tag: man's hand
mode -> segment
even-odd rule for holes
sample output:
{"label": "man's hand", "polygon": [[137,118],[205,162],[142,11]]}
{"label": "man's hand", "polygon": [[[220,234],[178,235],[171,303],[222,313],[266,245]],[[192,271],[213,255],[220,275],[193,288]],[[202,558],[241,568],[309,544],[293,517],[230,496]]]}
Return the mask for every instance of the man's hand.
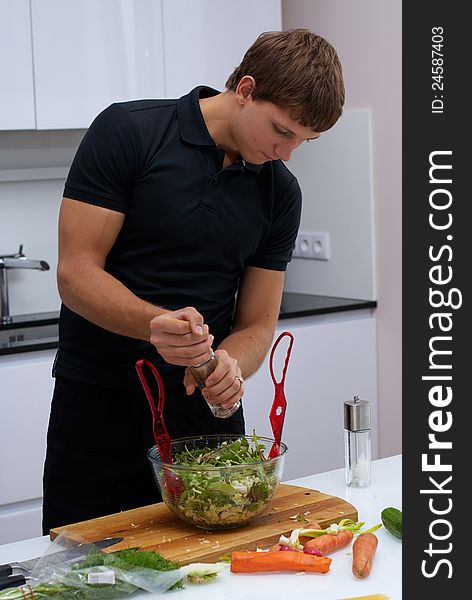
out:
{"label": "man's hand", "polygon": [[150,341],[156,348],[165,361],[170,364],[182,366],[190,366],[200,364],[209,358],[211,354],[211,348],[214,337],[209,332],[208,327],[204,322],[203,316],[192,306],[167,313],[154,317],[150,323]]}
{"label": "man's hand", "polygon": [[[240,369],[237,360],[228,355],[226,350],[221,349],[215,351],[218,361],[216,368],[208,377],[205,383],[206,384],[202,391],[202,395],[206,398],[209,403],[213,405],[219,405],[224,409],[232,407],[236,403],[242,398],[244,391],[244,384]],[[185,371],[184,383],[188,395],[190,395],[195,391],[196,387],[195,381],[189,369]]]}

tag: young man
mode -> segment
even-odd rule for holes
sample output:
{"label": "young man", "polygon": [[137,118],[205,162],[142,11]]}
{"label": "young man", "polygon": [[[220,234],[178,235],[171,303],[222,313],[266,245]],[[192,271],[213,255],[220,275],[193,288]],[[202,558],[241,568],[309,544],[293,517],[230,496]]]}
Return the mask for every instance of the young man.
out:
{"label": "young man", "polygon": [[147,451],[153,444],[151,413],[135,370],[136,360],[146,357],[156,365],[165,383],[165,421],[171,438],[216,433],[245,433],[242,407],[228,419],[214,418],[187,367],[203,362],[214,348],[219,363],[202,392],[210,403],[230,407],[244,396],[244,380],[258,369],[272,341],[280,307],[286,265],[290,260],[300,221],[301,195],[297,180],[284,165],[295,148],[333,126],[341,115],[344,98],[342,71],[336,52],[327,41],[305,29],[262,34],[247,52],[221,92],[201,86],[177,100],[142,100],[113,104],[95,119],[80,145],[66,181],[59,221],[58,285],[62,300],[59,345],[54,370],[56,381],[49,426],[44,479],[43,529],[46,535],[51,528],[160,501],[147,459]]}

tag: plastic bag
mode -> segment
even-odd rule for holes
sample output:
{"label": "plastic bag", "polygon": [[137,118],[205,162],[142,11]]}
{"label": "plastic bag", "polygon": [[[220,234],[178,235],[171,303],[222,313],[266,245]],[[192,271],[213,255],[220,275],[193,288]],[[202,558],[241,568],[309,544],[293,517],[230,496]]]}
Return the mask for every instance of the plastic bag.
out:
{"label": "plastic bag", "polygon": [[[120,564],[118,557],[115,561],[113,554],[104,553],[100,548],[91,544],[69,539],[66,532],[60,534],[38,561],[31,572],[31,584],[14,589],[0,591],[0,600],[45,600],[51,598],[58,600],[104,600],[129,596],[139,589],[156,594],[162,594],[183,578],[180,569],[163,571],[139,566],[126,565],[126,569],[116,565]],[[107,564],[96,564],[103,562]]]}

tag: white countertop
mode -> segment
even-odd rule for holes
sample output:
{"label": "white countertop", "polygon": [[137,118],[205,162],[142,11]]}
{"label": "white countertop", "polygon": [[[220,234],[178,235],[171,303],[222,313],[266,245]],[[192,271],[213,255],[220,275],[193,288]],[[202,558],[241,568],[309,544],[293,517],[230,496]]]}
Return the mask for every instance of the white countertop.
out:
{"label": "white countertop", "polygon": [[[369,577],[363,580],[353,577],[351,569],[352,556],[349,549],[342,549],[330,555],[332,559],[330,572],[326,574],[269,573],[253,575],[241,574],[236,575],[224,570],[213,583],[198,585],[187,584],[185,589],[168,595],[178,600],[272,600],[282,592],[284,596],[325,600],[338,600],[372,594],[384,594],[392,600],[400,600],[402,596],[402,544],[382,527],[375,532],[380,540]],[[332,495],[344,498],[357,508],[360,520],[370,527],[380,522],[380,511],[388,505],[402,509],[402,463],[401,454],[372,462],[372,483],[369,488],[354,489],[345,487],[345,470],[341,469],[285,482],[310,488]],[[0,546],[0,563],[25,560],[42,554],[51,543],[48,536],[44,536]],[[134,594],[131,598],[152,598],[151,594],[143,593]]]}

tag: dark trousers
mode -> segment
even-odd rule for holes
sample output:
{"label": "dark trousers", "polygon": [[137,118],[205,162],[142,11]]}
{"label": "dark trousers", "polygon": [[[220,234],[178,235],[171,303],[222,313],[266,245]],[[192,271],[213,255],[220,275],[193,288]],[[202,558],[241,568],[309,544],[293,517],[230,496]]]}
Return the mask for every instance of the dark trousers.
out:
{"label": "dark trousers", "polygon": [[[43,535],[48,535],[52,528],[159,502],[161,498],[146,454],[155,443],[152,432],[152,417],[150,408],[143,391],[112,389],[71,380],[58,376],[56,379],[47,437],[47,449],[43,480]],[[171,438],[214,433],[244,433],[244,421],[241,409],[229,419],[214,418],[198,391],[190,397],[186,397],[183,385],[180,381],[166,386],[165,422]]]}

